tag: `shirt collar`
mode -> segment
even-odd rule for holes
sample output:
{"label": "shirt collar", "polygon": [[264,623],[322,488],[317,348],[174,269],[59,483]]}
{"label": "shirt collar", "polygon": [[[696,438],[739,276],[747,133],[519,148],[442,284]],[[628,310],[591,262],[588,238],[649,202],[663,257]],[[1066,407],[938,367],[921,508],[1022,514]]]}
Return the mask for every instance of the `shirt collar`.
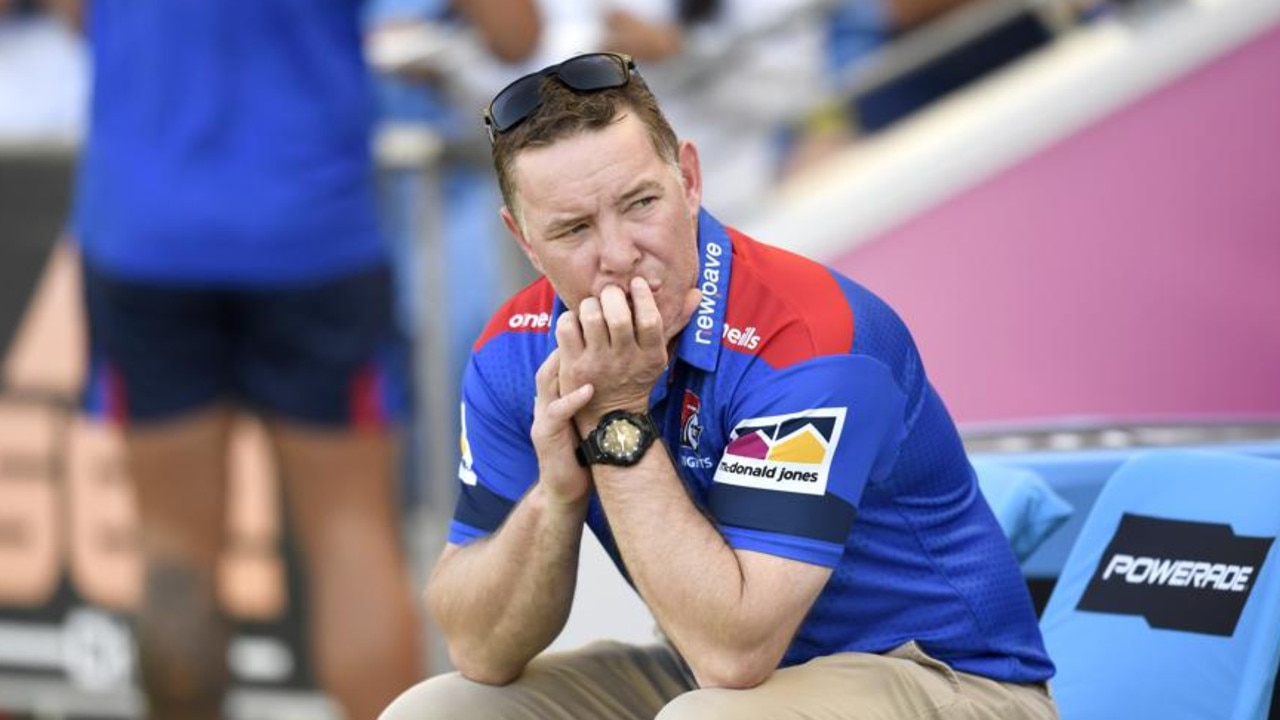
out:
{"label": "shirt collar", "polygon": [[714,371],[718,360],[730,278],[732,251],[731,240],[726,227],[704,210],[700,210],[698,232],[699,270],[696,284],[702,295],[699,305],[680,336],[677,355],[680,359],[704,371]]}

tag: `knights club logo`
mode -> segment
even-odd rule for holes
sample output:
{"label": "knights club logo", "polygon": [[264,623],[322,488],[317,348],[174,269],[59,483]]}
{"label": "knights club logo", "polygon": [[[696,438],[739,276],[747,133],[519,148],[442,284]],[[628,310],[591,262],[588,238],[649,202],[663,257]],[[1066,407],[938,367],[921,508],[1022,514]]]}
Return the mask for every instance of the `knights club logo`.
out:
{"label": "knights club logo", "polygon": [[684,393],[682,406],[680,440],[682,446],[696,451],[699,443],[703,428],[700,416],[701,403],[699,396],[687,388]]}

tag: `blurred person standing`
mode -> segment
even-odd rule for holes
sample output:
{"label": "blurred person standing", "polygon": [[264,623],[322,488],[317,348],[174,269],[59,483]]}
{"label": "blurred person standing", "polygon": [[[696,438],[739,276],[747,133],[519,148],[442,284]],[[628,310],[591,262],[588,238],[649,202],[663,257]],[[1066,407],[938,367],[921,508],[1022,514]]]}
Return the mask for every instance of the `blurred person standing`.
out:
{"label": "blurred person standing", "polygon": [[80,165],[75,228],[82,252],[92,352],[87,399],[123,426],[128,467],[136,492],[145,578],[137,630],[142,680],[152,720],[218,719],[230,676],[226,657],[231,627],[217,600],[216,578],[225,536],[228,435],[237,406],[257,411],[269,433],[303,560],[313,652],[319,681],[352,720],[372,717],[387,700],[419,677],[420,638],[395,513],[396,443],[392,426],[403,402],[400,351],[393,322],[391,273],[377,221],[370,144],[372,96],[363,54],[360,0],[91,0],[83,10],[94,68],[89,130]]}

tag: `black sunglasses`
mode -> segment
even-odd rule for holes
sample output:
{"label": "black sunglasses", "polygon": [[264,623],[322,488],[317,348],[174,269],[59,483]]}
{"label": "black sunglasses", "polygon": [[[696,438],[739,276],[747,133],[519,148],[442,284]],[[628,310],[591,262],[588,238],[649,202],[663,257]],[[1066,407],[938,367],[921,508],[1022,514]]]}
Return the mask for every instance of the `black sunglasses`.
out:
{"label": "black sunglasses", "polygon": [[633,59],[625,54],[603,52],[579,55],[517,79],[499,91],[484,112],[483,118],[492,144],[498,134],[505,133],[528,118],[541,104],[543,79],[553,77],[568,88],[580,92],[590,92],[622,87],[627,84],[636,68]]}

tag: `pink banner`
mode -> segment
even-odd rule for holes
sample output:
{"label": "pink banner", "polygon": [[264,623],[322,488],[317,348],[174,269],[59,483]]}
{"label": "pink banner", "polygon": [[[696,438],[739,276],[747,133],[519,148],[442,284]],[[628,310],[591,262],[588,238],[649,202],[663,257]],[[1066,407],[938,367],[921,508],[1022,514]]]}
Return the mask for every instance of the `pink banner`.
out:
{"label": "pink banner", "polygon": [[836,265],[892,302],[914,328],[931,376],[959,421],[968,423],[1092,418],[1127,419],[1280,416],[1280,75],[1280,30],[1274,30],[837,259]]}

